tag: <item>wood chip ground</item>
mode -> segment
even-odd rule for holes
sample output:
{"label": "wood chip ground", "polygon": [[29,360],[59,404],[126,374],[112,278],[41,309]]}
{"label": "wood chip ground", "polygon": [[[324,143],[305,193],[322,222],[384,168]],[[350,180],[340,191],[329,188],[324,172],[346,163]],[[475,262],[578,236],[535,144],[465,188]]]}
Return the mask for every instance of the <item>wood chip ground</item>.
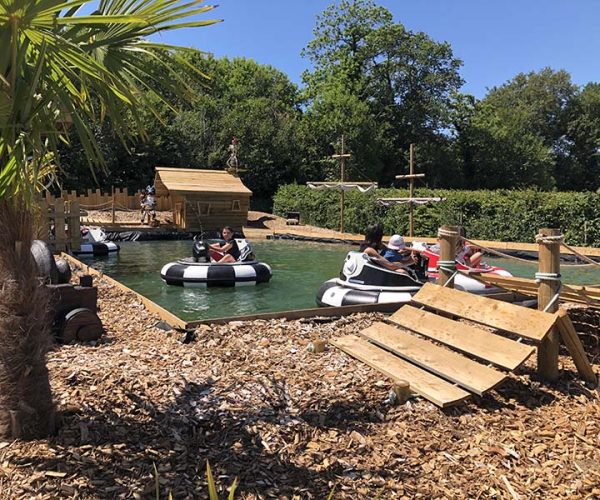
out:
{"label": "wood chip ground", "polygon": [[[383,318],[377,314],[361,314],[327,323],[304,321],[259,321],[198,328],[194,342],[183,345],[177,332],[170,334],[154,326],[158,321],[132,296],[99,281],[101,316],[108,332],[98,344],[59,346],[48,355],[53,389],[63,425],[52,439],[30,442],[0,442],[0,489],[3,498],[155,498],[153,467],[158,469],[161,498],[206,498],[205,470],[208,459],[222,494],[235,478],[239,478],[238,498],[324,499],[335,488],[334,498],[600,498],[600,402],[597,392],[582,386],[568,357],[561,355],[561,381],[549,387],[534,378],[531,361],[496,392],[445,412],[418,398],[398,407],[386,402],[391,383],[370,368],[334,348],[315,355],[306,348],[313,339],[328,339],[354,333]],[[579,326],[588,330],[583,338],[598,372],[598,315],[581,308]]]}

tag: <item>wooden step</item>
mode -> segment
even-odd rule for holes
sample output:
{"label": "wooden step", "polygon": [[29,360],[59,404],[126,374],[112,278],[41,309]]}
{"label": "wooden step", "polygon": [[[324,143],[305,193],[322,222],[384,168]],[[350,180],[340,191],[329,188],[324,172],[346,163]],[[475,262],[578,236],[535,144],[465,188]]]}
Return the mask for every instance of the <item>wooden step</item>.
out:
{"label": "wooden step", "polygon": [[388,319],[393,323],[461,351],[510,370],[516,369],[535,352],[535,348],[492,333],[477,327],[454,321],[427,311],[417,309],[409,305],[404,305]]}
{"label": "wooden step", "polygon": [[469,393],[458,387],[372,344],[366,340],[355,335],[349,335],[330,342],[335,346],[389,377],[395,380],[407,380],[410,384],[411,390],[442,408],[457,404],[469,397]]}
{"label": "wooden step", "polygon": [[539,343],[544,339],[556,322],[557,318],[554,314],[542,312],[503,302],[497,301],[465,292],[439,286],[427,282],[413,298],[412,302],[467,319],[518,335]]}
{"label": "wooden step", "polygon": [[503,372],[487,367],[456,352],[437,345],[428,340],[423,339],[387,324],[378,322],[369,327],[361,332],[362,336],[408,361],[425,369],[439,376],[455,383],[476,394],[481,395],[492,389],[504,380],[506,376]]}

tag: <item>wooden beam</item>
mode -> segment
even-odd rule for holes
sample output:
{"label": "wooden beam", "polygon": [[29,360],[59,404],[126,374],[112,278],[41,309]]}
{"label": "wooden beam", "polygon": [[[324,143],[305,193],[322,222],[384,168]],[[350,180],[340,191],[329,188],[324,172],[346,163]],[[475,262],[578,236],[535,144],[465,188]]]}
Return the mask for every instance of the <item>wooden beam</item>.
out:
{"label": "wooden beam", "polygon": [[573,324],[566,310],[562,309],[558,313],[558,328],[562,338],[567,348],[573,359],[579,374],[587,382],[597,386],[597,378],[590,363],[586,353]]}
{"label": "wooden beam", "polygon": [[411,390],[442,408],[457,404],[469,397],[469,393],[458,387],[412,364],[407,362],[355,335],[350,335],[330,341],[333,345],[396,381],[405,380],[410,383]]}
{"label": "wooden beam", "polygon": [[412,302],[467,319],[524,337],[538,343],[542,341],[556,322],[556,316],[552,314],[534,310],[508,303],[494,300],[462,291],[445,288],[427,282],[417,294],[413,296]]}
{"label": "wooden beam", "polygon": [[188,327],[193,328],[203,324],[226,324],[232,321],[249,321],[260,320],[283,319],[292,320],[316,317],[326,317],[343,316],[356,313],[373,312],[392,312],[397,310],[402,305],[399,303],[382,303],[380,304],[364,304],[333,307],[325,307],[264,313],[259,313],[251,315],[223,317],[188,322]]}
{"label": "wooden beam", "polygon": [[426,174],[422,173],[416,173],[418,174],[414,174],[396,175],[395,178],[398,179],[407,179],[424,178]]}
{"label": "wooden beam", "polygon": [[535,352],[535,348],[492,333],[486,330],[431,313],[425,310],[418,309],[406,304],[388,319],[393,323],[478,358],[510,370],[514,370],[522,364]]}
{"label": "wooden beam", "polygon": [[481,396],[498,385],[506,378],[506,374],[472,360],[456,352],[434,344],[430,341],[423,339],[384,323],[378,322],[361,331],[361,335],[382,348],[390,351],[409,362],[435,374]]}

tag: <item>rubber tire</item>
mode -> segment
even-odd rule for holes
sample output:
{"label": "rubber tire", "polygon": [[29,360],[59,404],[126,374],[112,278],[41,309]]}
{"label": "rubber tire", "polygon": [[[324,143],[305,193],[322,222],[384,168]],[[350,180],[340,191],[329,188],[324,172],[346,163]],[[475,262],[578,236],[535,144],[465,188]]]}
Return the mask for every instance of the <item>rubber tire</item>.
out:
{"label": "rubber tire", "polygon": [[67,343],[74,341],[82,341],[84,342],[99,339],[104,331],[100,318],[88,308],[76,308],[66,314],[60,331],[60,342]]}
{"label": "rubber tire", "polygon": [[72,273],[69,263],[64,259],[58,259],[56,263],[58,274],[58,284],[64,284],[69,283],[71,279]]}
{"label": "rubber tire", "polygon": [[54,284],[58,283],[58,270],[52,251],[46,242],[39,240],[33,240],[31,246],[31,251],[38,269],[38,276],[49,279],[50,283]]}

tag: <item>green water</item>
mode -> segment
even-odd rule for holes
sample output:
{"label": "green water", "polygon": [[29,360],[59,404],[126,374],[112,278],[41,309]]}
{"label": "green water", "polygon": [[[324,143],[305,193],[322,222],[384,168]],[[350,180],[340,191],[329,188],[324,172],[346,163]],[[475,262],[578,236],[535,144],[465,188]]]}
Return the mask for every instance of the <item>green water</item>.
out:
{"label": "green water", "polygon": [[[258,259],[269,264],[273,270],[271,282],[253,287],[219,288],[187,288],[166,285],[160,278],[160,270],[164,264],[191,255],[191,241],[126,242],[121,244],[119,256],[86,258],[86,262],[164,307],[183,319],[191,320],[315,307],[316,291],[322,282],[338,275],[347,251],[358,248],[345,245],[287,241],[254,241],[253,245]],[[564,267],[562,271],[564,281],[573,284],[600,283],[600,271],[593,269],[576,269]],[[528,264],[502,259],[486,259],[489,263],[504,267],[516,276],[533,277],[537,263]]]}

